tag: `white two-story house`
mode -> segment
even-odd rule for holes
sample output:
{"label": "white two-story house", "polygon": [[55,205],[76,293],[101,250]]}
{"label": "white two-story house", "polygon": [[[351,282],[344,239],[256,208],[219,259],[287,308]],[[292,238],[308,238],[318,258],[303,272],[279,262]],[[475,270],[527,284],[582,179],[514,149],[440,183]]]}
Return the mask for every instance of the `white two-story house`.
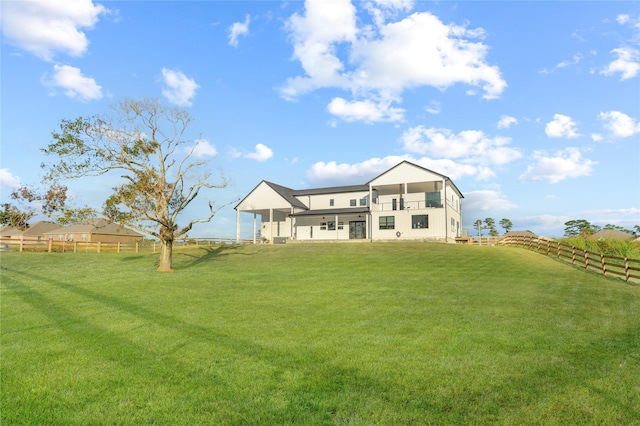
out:
{"label": "white two-story house", "polygon": [[258,231],[262,242],[342,240],[431,240],[455,242],[455,238],[461,236],[462,211],[461,200],[463,196],[454,183],[447,177],[407,161],[403,161],[367,183],[360,185],[295,190],[262,180],[235,208],[237,212],[237,240],[240,241],[242,212],[253,214],[253,240],[257,243]]}

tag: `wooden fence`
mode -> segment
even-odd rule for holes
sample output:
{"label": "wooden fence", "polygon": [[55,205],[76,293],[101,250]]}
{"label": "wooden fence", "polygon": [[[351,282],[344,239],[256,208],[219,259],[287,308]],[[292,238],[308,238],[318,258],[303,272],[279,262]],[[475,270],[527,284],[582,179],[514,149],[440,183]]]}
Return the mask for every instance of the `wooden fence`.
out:
{"label": "wooden fence", "polygon": [[640,280],[640,259],[605,255],[600,253],[592,252],[567,244],[552,240],[528,236],[520,237],[503,237],[498,244],[511,246],[512,245],[526,248],[549,256],[553,256],[561,260],[586,269],[600,271],[604,276],[612,275],[624,279],[627,283],[631,280]]}
{"label": "wooden fence", "polygon": [[[8,249],[13,251],[26,252],[85,253],[99,253],[103,252],[112,253],[137,253],[143,251],[159,252],[160,248],[160,242],[146,241],[127,243],[87,242],[83,241],[33,240],[14,240],[2,238],[0,243]],[[230,238],[194,238],[194,239],[174,241],[174,248],[190,246],[203,246],[229,244],[235,244],[237,240]],[[252,243],[252,240],[244,240],[240,243]]]}

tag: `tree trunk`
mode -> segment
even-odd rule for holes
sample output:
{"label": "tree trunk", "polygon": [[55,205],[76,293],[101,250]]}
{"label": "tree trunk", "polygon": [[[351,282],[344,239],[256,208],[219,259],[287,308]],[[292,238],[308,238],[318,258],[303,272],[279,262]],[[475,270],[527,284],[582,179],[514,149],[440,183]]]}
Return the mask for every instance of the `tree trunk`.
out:
{"label": "tree trunk", "polygon": [[172,265],[172,246],[173,240],[165,240],[161,239],[160,242],[161,243],[160,250],[160,256],[159,265],[157,270],[160,272],[173,272]]}

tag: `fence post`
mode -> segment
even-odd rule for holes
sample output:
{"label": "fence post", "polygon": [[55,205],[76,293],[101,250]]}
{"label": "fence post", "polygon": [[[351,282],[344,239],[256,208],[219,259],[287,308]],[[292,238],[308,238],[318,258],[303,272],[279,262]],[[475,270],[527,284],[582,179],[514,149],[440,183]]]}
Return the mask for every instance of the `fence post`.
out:
{"label": "fence post", "polygon": [[588,269],[589,263],[589,252],[585,250],[584,252],[585,268],[586,269]]}
{"label": "fence post", "polygon": [[628,282],[629,282],[630,277],[629,266],[628,258],[626,256],[624,259],[625,281]]}
{"label": "fence post", "polygon": [[97,243],[97,253],[100,253],[101,251],[101,243],[99,240]]}
{"label": "fence post", "polygon": [[73,252],[76,253],[77,253],[77,243],[74,239],[74,245]]}
{"label": "fence post", "polygon": [[117,244],[117,253],[119,254],[121,251],[121,244],[119,241]]}
{"label": "fence post", "polygon": [[601,253],[600,255],[601,259],[602,271],[604,276],[606,276],[606,271],[607,273],[605,259],[604,254]]}
{"label": "fence post", "polygon": [[139,244],[137,240],[135,243],[135,252],[138,253],[139,251]]}
{"label": "fence post", "polygon": [[24,240],[21,240],[20,243],[19,248],[19,252],[23,252],[24,248]]}
{"label": "fence post", "polygon": [[576,258],[575,246],[572,246],[572,264],[575,264],[575,256]]}
{"label": "fence post", "polygon": [[50,239],[48,241],[48,252],[51,253],[52,251],[53,241],[54,240]]}

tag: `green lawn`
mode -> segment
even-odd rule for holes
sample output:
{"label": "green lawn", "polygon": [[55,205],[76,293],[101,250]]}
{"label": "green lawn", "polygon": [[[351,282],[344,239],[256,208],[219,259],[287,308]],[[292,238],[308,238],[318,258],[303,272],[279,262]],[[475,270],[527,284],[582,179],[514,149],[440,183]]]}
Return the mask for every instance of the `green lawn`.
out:
{"label": "green lawn", "polygon": [[485,424],[640,424],[640,286],[586,272],[525,249],[418,243],[364,243],[360,244],[291,244],[275,246],[234,246],[182,249],[175,251],[174,273],[156,273],[153,254],[109,254],[5,253],[1,254],[1,424],[95,425],[106,424],[257,424],[362,424],[366,425]]}

